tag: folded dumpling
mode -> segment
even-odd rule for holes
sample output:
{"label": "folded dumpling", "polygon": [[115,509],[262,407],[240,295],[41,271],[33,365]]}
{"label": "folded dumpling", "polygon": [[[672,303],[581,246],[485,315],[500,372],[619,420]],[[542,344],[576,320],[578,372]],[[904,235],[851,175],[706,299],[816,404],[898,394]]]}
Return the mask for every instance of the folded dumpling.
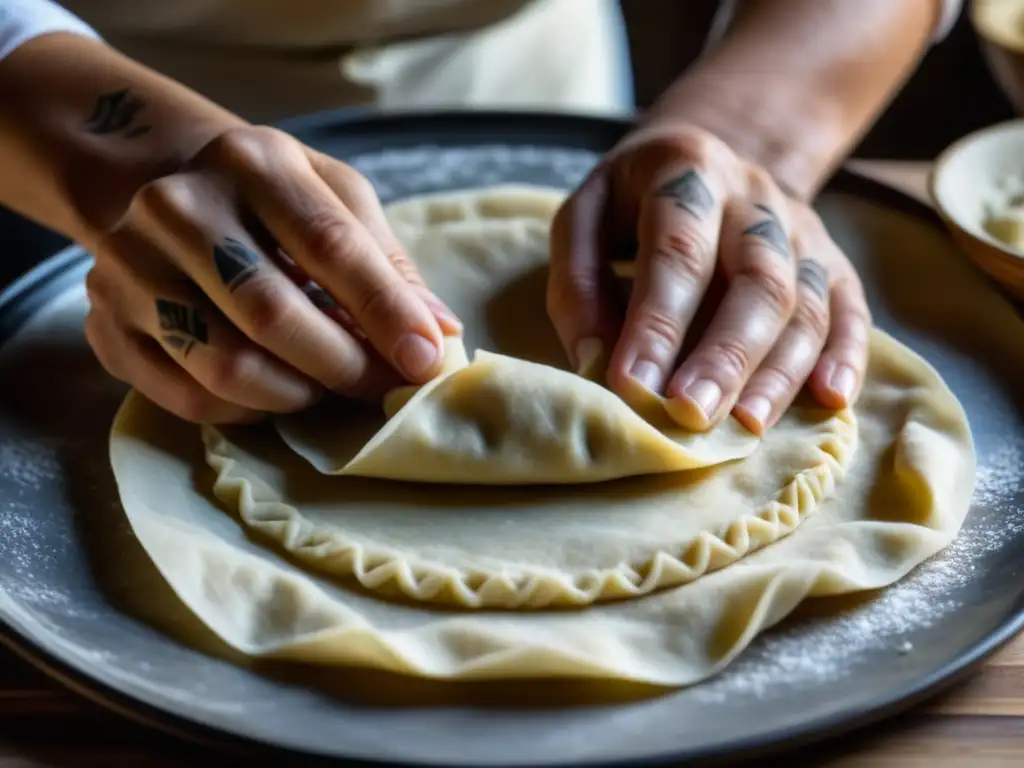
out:
{"label": "folded dumpling", "polygon": [[438,483],[483,484],[580,483],[704,467],[746,457],[758,447],[758,438],[731,417],[709,433],[693,433],[676,424],[656,394],[638,389],[627,402],[601,384],[603,369],[600,349],[578,372],[569,370],[544,308],[549,225],[563,194],[527,188],[505,189],[431,196],[389,206],[388,215],[394,229],[433,290],[465,321],[467,337],[447,339],[444,372],[424,387],[402,387],[385,397],[383,413],[366,405],[332,401],[310,411],[277,420],[278,431],[289,446],[322,473]]}

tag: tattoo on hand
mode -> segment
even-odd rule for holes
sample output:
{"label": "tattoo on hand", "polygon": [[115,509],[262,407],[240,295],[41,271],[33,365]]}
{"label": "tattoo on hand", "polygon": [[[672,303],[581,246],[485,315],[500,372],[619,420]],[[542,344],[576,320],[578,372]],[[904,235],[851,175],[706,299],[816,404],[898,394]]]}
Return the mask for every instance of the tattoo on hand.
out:
{"label": "tattoo on hand", "polygon": [[825,266],[811,259],[804,259],[799,262],[797,280],[805,285],[822,300],[827,300],[829,289],[828,274]]}
{"label": "tattoo on hand", "polygon": [[789,240],[777,216],[768,206],[757,204],[756,208],[766,214],[767,218],[755,224],[744,231],[743,235],[760,239],[768,248],[788,259],[790,255]]}
{"label": "tattoo on hand", "polygon": [[259,258],[256,253],[240,242],[232,238],[225,238],[220,245],[214,245],[213,252],[214,263],[221,280],[227,288],[229,292],[233,292],[257,274]]}
{"label": "tattoo on hand", "polygon": [[337,302],[323,289],[319,287],[314,287],[307,290],[307,296],[315,307],[321,310],[329,310],[337,307]]}
{"label": "tattoo on hand", "polygon": [[677,178],[666,183],[659,190],[656,196],[672,199],[678,207],[686,211],[698,219],[706,215],[712,208],[714,204],[714,198],[697,170],[691,169]]}
{"label": "tattoo on hand", "polygon": [[146,105],[144,101],[125,88],[120,90],[103,94],[98,98],[92,113],[84,123],[84,128],[87,132],[100,135],[121,134],[126,138],[133,139],[150,131],[150,125],[138,124],[136,120],[138,114]]}
{"label": "tattoo on hand", "polygon": [[207,345],[209,338],[208,326],[202,312],[195,308],[162,299],[156,299],[156,309],[164,343],[180,352],[186,358],[197,343]]}

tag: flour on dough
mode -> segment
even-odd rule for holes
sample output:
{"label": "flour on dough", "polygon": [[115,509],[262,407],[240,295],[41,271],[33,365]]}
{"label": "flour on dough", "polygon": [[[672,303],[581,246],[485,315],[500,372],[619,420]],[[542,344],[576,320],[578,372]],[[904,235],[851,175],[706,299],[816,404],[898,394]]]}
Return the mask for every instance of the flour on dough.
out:
{"label": "flour on dough", "polygon": [[[323,444],[303,457],[271,427],[202,430],[182,424],[134,394],[125,401],[111,432],[111,458],[124,508],[141,543],[180,598],[225,641],[245,654],[325,664],[355,664],[433,678],[604,677],[671,685],[691,684],[720,670],[761,631],[779,621],[807,597],[878,588],[894,582],[955,537],[967,511],[974,481],[974,450],[964,411],[936,372],[915,354],[881,331],[872,331],[870,368],[855,412],[829,412],[801,399],[750,453],[684,472],[622,477],[599,483],[543,485],[427,484],[339,474]],[[392,206],[387,213],[410,250],[442,254],[423,245],[433,238],[452,244],[468,277],[447,297],[467,324],[465,348],[492,351],[458,370],[471,370],[477,361],[526,360],[566,372],[555,342],[529,322],[503,323],[501,317],[543,317],[543,273],[522,274],[506,268],[544,240],[555,193],[517,188],[435,196]],[[505,284],[495,273],[517,279],[514,302],[492,304]],[[424,392],[398,394],[390,412],[400,414]],[[555,460],[578,471],[573,454],[556,445]],[[496,453],[476,453],[478,466],[505,454],[499,438]],[[396,472],[417,473],[411,451]],[[427,446],[440,433],[424,430]],[[452,419],[450,406],[437,418]]]}

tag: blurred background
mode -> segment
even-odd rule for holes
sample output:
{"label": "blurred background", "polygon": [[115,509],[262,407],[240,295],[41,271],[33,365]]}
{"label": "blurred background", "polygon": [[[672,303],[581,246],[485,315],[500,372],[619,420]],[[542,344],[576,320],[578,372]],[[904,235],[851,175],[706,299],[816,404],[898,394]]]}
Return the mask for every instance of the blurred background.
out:
{"label": "blurred background", "polygon": [[[940,45],[933,47],[919,70],[854,153],[855,157],[877,159],[931,160],[956,139],[976,129],[1014,116],[1014,111],[987,68],[979,41],[965,10],[949,37]],[[715,7],[715,0],[686,0],[686,14],[672,12],[684,4],[662,0],[620,0],[631,40],[637,107],[647,107],[678,73],[696,58]],[[66,243],[63,239],[21,219],[0,206],[0,287],[7,283]]]}

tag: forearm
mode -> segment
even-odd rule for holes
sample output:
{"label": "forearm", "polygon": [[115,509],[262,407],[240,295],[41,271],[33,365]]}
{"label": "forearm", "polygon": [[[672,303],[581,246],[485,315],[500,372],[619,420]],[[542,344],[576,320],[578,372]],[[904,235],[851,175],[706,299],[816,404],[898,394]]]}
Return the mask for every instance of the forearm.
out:
{"label": "forearm", "polygon": [[29,40],[0,63],[0,202],[25,215],[76,240],[86,242],[114,224],[125,212],[135,191],[146,182],[176,170],[219,133],[243,121],[186,88],[125,57],[101,42],[70,34],[52,34]]}
{"label": "forearm", "polygon": [[651,121],[683,119],[706,128],[730,144],[734,150],[765,166],[783,187],[800,198],[810,198],[914,71],[935,28],[940,8],[937,0],[747,0],[721,44],[684,75],[664,95],[646,117]]}

